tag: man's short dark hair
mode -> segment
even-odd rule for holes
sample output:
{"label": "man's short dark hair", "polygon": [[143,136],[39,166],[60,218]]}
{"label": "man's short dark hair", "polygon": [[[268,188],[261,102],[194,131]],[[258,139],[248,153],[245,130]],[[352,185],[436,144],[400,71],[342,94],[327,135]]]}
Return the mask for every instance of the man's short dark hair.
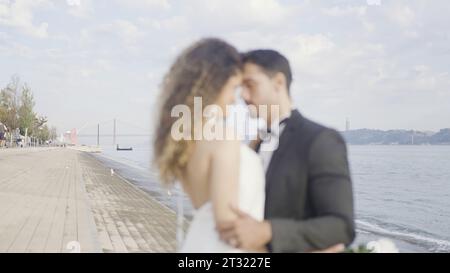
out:
{"label": "man's short dark hair", "polygon": [[245,65],[245,63],[251,63],[260,66],[270,77],[277,73],[282,73],[286,79],[287,89],[289,93],[290,88],[292,81],[292,74],[290,66],[288,59],[278,52],[274,50],[263,49],[259,50],[255,50],[244,53],[241,54],[242,61]]}

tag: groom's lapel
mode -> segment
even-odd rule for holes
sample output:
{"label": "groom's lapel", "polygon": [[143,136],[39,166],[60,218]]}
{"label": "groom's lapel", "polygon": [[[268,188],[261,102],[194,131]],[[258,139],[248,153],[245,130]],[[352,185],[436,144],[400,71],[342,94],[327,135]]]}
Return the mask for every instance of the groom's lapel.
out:
{"label": "groom's lapel", "polygon": [[293,133],[295,129],[295,124],[298,120],[299,113],[297,111],[293,111],[291,118],[288,121],[285,128],[282,133],[279,140],[279,144],[278,148],[273,154],[267,170],[266,177],[266,192],[267,194],[272,183],[276,183],[276,179],[278,178],[277,173],[278,167],[282,162],[287,150],[288,150],[291,142],[291,138],[295,135]]}

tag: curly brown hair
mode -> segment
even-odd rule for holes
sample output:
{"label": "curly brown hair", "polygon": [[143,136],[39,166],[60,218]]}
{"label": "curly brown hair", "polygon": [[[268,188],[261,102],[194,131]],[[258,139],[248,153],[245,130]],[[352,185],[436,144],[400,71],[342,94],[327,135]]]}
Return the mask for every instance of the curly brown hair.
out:
{"label": "curly brown hair", "polygon": [[[239,54],[235,47],[222,40],[215,38],[206,38],[195,43],[182,52],[177,58],[166,75],[163,80],[161,94],[161,107],[159,119],[157,123],[156,134],[154,142],[154,163],[159,171],[162,183],[167,186],[182,178],[187,166],[191,151],[194,144],[194,140],[175,140],[171,135],[171,127],[177,119],[170,115],[174,106],[181,105],[187,105],[193,114],[194,100],[195,97],[201,97],[205,107],[214,103],[219,95],[223,87],[231,77],[237,74],[242,69],[241,59]],[[190,124],[195,124],[194,117],[191,117],[193,122]]]}

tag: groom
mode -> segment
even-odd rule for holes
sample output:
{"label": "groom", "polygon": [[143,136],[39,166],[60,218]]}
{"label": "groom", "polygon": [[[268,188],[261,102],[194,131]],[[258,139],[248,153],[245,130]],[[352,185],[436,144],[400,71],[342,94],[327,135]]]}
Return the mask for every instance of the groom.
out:
{"label": "groom", "polygon": [[[257,221],[236,208],[233,208],[239,216],[236,221],[220,223],[217,227],[222,240],[236,247],[251,251],[264,250],[272,252],[309,252],[325,250],[338,251],[342,245],[349,245],[355,236],[352,186],[346,151],[346,144],[338,132],[315,123],[305,118],[292,106],[290,94],[292,75],[288,60],[278,52],[271,50],[257,50],[243,54],[244,72],[244,86],[242,96],[248,105],[261,106],[279,106],[279,113],[270,113],[266,119],[268,128],[280,128],[276,130],[268,130],[270,137],[278,139],[277,149],[273,152],[260,149],[264,143],[256,142],[254,147],[259,153],[266,171],[266,188],[265,221]],[[258,112],[252,112],[252,116],[258,116]],[[255,108],[249,107],[250,111]]]}

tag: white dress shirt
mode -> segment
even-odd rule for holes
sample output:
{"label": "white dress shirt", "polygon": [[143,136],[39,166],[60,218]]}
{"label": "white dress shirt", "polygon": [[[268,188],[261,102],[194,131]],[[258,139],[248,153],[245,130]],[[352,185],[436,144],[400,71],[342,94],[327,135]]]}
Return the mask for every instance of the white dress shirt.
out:
{"label": "white dress shirt", "polygon": [[287,116],[281,117],[275,121],[271,123],[271,129],[269,133],[265,127],[260,130],[260,134],[264,140],[263,140],[259,151],[259,155],[262,161],[263,166],[266,173],[268,169],[273,153],[278,149],[279,139],[283,132],[286,126],[286,122],[282,122],[287,119],[291,116],[291,111]]}

